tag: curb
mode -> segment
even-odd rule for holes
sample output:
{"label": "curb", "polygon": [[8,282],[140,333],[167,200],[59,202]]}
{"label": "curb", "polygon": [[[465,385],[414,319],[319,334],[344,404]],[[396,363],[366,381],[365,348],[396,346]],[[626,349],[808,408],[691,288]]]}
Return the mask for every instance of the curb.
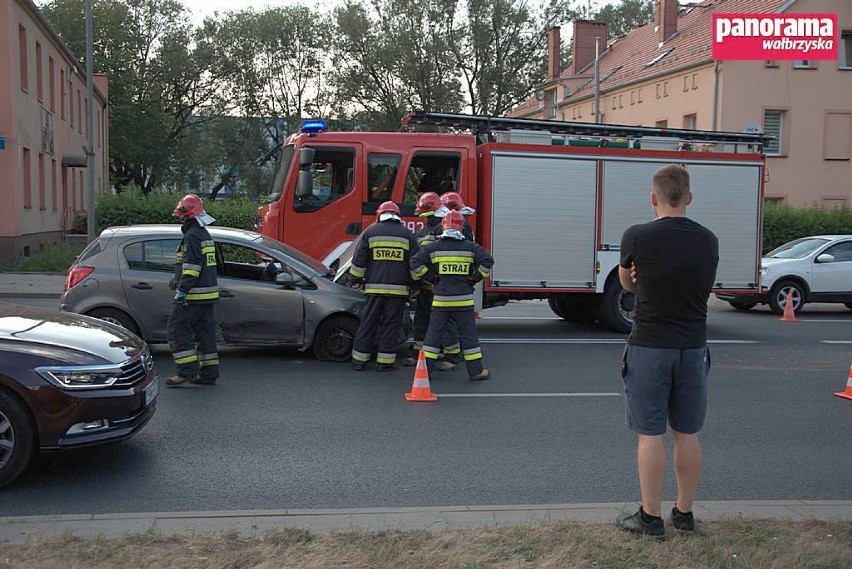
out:
{"label": "curb", "polygon": [[[210,512],[165,512],[8,517],[0,518],[0,542],[22,543],[68,535],[83,537],[116,537],[150,532],[161,535],[198,535],[236,532],[247,538],[258,537],[267,532],[289,528],[305,528],[317,533],[355,530],[373,532],[392,530],[419,530],[435,531],[487,526],[507,526],[564,520],[612,524],[618,514],[636,509],[638,503],[607,503],[482,506],[460,506],[404,508],[247,510]],[[803,521],[816,519],[852,521],[852,501],[783,500],[779,501],[730,501],[696,502],[693,509],[699,521],[739,518]],[[663,502],[663,512],[669,511],[674,502]]]}

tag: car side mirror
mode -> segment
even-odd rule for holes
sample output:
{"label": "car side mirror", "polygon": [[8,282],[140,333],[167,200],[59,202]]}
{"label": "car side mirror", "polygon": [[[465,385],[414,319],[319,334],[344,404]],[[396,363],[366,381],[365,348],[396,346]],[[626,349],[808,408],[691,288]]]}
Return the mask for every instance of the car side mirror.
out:
{"label": "car side mirror", "polygon": [[310,166],[313,162],[315,155],[315,149],[308,147],[302,147],[299,152],[299,162],[301,167]]}
{"label": "car side mirror", "polygon": [[312,173],[308,171],[300,170],[298,174],[296,193],[296,197],[307,197],[312,195],[313,191],[313,177]]}
{"label": "car side mirror", "polygon": [[275,283],[279,285],[288,290],[293,290],[295,287],[295,279],[293,275],[289,272],[285,271],[276,275],[275,279]]}
{"label": "car side mirror", "polygon": [[831,263],[835,261],[835,257],[833,255],[826,253],[822,253],[824,254],[819,255],[816,260],[819,263]]}

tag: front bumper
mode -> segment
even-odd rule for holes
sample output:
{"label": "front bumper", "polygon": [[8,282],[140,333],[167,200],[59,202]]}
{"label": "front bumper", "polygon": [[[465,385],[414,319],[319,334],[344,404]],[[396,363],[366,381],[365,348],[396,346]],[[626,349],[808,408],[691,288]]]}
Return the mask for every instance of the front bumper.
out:
{"label": "front bumper", "polygon": [[715,295],[717,299],[728,302],[734,301],[735,302],[747,303],[766,304],[769,302],[769,297],[768,290],[757,294],[743,294],[721,293],[716,293]]}

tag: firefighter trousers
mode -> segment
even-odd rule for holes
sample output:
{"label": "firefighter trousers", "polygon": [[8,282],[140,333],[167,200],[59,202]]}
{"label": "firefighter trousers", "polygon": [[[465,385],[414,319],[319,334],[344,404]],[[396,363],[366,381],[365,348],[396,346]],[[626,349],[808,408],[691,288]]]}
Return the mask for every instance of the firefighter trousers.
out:
{"label": "firefighter trousers", "polygon": [[219,375],[219,362],[216,341],[216,324],[213,303],[175,303],[172,308],[168,323],[168,338],[171,352],[177,368],[177,374],[182,377],[193,377],[198,376],[205,379],[216,379]]}
{"label": "firefighter trousers", "polygon": [[430,375],[441,351],[440,344],[446,328],[452,323],[457,324],[462,356],[465,362],[469,376],[474,376],[479,374],[483,371],[482,354],[479,344],[477,329],[473,310],[433,310],[430,317],[428,330],[424,341],[423,349]]}
{"label": "firefighter trousers", "polygon": [[408,297],[398,297],[371,295],[366,295],[366,301],[363,316],[354,340],[352,356],[353,362],[360,363],[365,363],[370,361],[372,353],[377,350],[377,363],[388,365],[396,363],[397,350],[400,345],[403,325],[403,312]]}
{"label": "firefighter trousers", "polygon": [[[430,291],[423,290],[415,297],[416,305],[413,326],[414,350],[415,354],[421,350],[429,327],[434,293]],[[461,353],[458,324],[454,320],[450,319],[445,327],[441,340],[441,345],[446,360],[456,363],[459,361]]]}

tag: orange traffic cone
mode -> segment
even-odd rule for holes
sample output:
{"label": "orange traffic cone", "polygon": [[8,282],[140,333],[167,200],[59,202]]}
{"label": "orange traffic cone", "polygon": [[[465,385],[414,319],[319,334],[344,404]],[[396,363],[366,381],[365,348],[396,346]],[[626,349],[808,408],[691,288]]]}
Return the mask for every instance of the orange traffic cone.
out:
{"label": "orange traffic cone", "polygon": [[428,369],[426,364],[424,352],[420,350],[414,376],[413,386],[411,392],[405,394],[406,401],[438,401],[437,396],[431,392],[429,378]]}
{"label": "orange traffic cone", "polygon": [[784,312],[782,318],[778,319],[781,321],[790,322],[794,322],[798,321],[795,315],[791,291],[788,291],[786,302],[784,308]]}
{"label": "orange traffic cone", "polygon": [[850,366],[847,382],[846,386],[845,391],[836,393],[833,395],[851,400],[852,400],[852,366]]}

